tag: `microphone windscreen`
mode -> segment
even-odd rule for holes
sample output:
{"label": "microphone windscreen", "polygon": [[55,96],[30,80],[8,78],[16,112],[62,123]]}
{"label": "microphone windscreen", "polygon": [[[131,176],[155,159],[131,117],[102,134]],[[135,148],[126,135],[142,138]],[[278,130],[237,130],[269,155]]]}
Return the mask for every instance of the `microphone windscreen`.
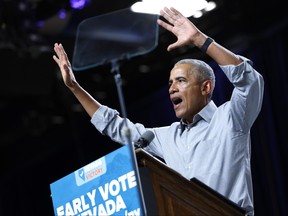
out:
{"label": "microphone windscreen", "polygon": [[147,143],[149,143],[153,140],[155,136],[153,132],[148,130],[149,131],[145,131],[147,132],[143,133],[141,137],[145,140],[146,140]]}

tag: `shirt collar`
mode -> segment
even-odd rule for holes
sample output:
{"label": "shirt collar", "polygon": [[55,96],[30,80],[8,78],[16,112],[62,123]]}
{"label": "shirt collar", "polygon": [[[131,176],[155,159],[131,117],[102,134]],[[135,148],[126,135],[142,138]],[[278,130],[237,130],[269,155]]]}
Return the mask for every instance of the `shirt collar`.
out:
{"label": "shirt collar", "polygon": [[181,134],[182,134],[184,130],[188,127],[192,127],[193,126],[199,121],[202,119],[209,123],[211,120],[217,108],[217,107],[213,101],[211,100],[201,111],[194,116],[193,121],[191,124],[187,124],[183,119],[180,120],[180,124]]}
{"label": "shirt collar", "polygon": [[197,114],[200,115],[206,122],[210,123],[211,120],[217,108],[217,107],[213,101],[212,100]]}

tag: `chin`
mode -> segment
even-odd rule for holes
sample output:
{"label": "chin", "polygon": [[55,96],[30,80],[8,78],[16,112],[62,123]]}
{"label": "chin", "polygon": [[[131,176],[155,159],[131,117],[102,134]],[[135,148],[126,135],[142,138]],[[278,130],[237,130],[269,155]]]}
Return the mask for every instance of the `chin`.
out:
{"label": "chin", "polygon": [[177,118],[181,119],[183,116],[183,115],[175,113]]}

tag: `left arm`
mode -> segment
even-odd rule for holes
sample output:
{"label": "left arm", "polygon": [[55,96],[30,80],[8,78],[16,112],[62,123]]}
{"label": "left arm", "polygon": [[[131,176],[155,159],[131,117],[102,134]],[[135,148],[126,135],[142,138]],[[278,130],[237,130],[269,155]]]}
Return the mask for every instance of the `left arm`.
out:
{"label": "left arm", "polygon": [[[170,23],[167,23],[159,19],[158,20],[158,24],[169,31],[173,33],[177,38],[176,42],[168,46],[167,50],[170,51],[177,48],[187,45],[194,45],[200,49],[203,45],[207,38],[207,36],[196,27],[192,22],[173,7],[169,9],[166,7],[160,11],[160,15],[166,19]],[[220,65],[239,65],[242,61],[240,57],[222,46],[214,41],[209,46],[206,53]]]}
{"label": "left arm", "polygon": [[231,117],[233,123],[233,127],[235,131],[246,133],[249,131],[257,117],[261,109],[263,99],[264,89],[264,80],[260,73],[257,72],[252,66],[252,62],[244,57],[241,57],[243,61],[240,65],[235,66],[231,65],[224,66],[220,66],[223,71],[226,75],[229,80],[234,86],[234,89],[230,101],[231,108],[229,113]]}
{"label": "left arm", "polygon": [[[236,130],[244,130],[251,127],[259,112],[262,104],[264,85],[263,77],[253,68],[251,62],[247,61],[243,61],[243,58],[222,46],[214,41],[207,47],[206,54],[210,56],[214,61],[218,63],[230,81],[235,86],[231,99],[231,114],[234,124],[236,123]],[[169,45],[167,49],[169,51],[187,45],[194,45],[200,49],[203,45],[208,37],[202,32],[187,18],[174,8],[169,9],[166,7],[160,11],[160,15],[166,19],[169,23],[163,21],[159,19],[158,24],[172,33],[177,37],[177,41]]]}

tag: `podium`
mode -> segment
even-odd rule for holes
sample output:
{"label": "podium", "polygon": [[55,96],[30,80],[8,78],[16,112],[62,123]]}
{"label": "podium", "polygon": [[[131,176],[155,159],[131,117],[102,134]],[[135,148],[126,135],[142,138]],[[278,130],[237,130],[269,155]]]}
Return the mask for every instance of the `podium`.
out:
{"label": "podium", "polygon": [[[139,169],[141,174],[141,169],[146,169],[146,176],[148,173],[148,178],[151,182],[143,181],[141,176],[143,191],[147,185],[151,183],[154,194],[147,196],[144,190],[144,199],[151,202],[150,197],[151,195],[152,202],[156,202],[157,209],[156,214],[152,213],[149,215],[172,216],[188,216],[186,215],[193,216],[195,215],[200,216],[245,216],[245,211],[240,207],[200,181],[195,178],[191,179],[190,181],[169,167],[160,160],[140,148],[135,150]],[[149,211],[149,204],[147,208]]]}

